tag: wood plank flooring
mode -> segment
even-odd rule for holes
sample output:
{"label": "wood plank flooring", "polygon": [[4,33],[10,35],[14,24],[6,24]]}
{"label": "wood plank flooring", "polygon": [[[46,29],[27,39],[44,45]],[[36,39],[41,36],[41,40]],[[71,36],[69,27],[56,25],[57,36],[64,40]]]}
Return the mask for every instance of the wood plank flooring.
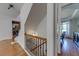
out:
{"label": "wood plank flooring", "polygon": [[[27,56],[26,52],[22,49],[20,45],[17,43],[13,45],[11,45],[11,40],[2,40],[4,41],[0,41],[0,56]],[[64,39],[64,43],[62,48],[61,51],[62,56],[79,56],[79,47],[77,47],[75,43],[74,44],[73,40],[69,39]]]}
{"label": "wood plank flooring", "polygon": [[74,40],[68,39],[64,39],[64,43],[62,48],[61,51],[62,56],[79,56],[79,47],[77,47],[77,45],[72,41]]}
{"label": "wood plank flooring", "polygon": [[10,40],[6,40],[0,41],[0,56],[27,56],[26,52],[21,48],[21,46],[17,43],[13,45],[11,43],[11,38]]}

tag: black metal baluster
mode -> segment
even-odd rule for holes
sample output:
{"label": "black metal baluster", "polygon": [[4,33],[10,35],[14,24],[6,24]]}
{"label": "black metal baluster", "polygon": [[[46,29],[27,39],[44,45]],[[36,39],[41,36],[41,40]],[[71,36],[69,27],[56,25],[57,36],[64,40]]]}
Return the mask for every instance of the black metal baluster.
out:
{"label": "black metal baluster", "polygon": [[[39,46],[38,48],[38,57],[39,55]],[[38,40],[38,47],[39,45],[39,38]]]}
{"label": "black metal baluster", "polygon": [[46,49],[45,47],[46,53],[46,57],[47,55],[47,41],[46,44]]}
{"label": "black metal baluster", "polygon": [[[38,46],[40,47],[40,57],[41,55],[41,46]],[[41,38],[40,40],[40,45],[41,45]]]}
{"label": "black metal baluster", "polygon": [[[44,55],[44,44],[43,45],[43,57]],[[43,42],[44,43],[44,39]]]}
{"label": "black metal baluster", "polygon": [[[37,38],[35,39],[36,41],[36,48],[37,46]],[[36,56],[37,54],[37,47],[36,49]]]}

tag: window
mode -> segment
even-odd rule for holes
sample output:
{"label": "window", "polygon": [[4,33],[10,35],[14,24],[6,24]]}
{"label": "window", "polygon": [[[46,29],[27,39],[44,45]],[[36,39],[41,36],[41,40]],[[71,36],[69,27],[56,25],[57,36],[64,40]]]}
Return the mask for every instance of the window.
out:
{"label": "window", "polygon": [[69,34],[69,22],[63,22],[61,26],[62,28],[61,32],[64,33],[62,32],[67,32],[65,33]]}

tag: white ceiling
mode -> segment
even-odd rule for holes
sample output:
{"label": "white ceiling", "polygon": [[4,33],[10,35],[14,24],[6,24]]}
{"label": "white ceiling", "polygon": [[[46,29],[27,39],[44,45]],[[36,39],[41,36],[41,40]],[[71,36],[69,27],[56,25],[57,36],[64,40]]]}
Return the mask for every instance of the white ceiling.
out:
{"label": "white ceiling", "polygon": [[62,14],[62,18],[79,18],[79,4],[77,3],[73,4],[72,4],[68,6],[63,7],[62,9],[62,13],[60,14]]}
{"label": "white ceiling", "polygon": [[63,7],[68,4],[70,3],[60,3],[61,5],[61,7]]}
{"label": "white ceiling", "polygon": [[[15,17],[20,13],[21,6],[22,8],[23,3],[0,3],[0,14],[2,15],[6,15],[12,17],[16,18]],[[15,7],[8,10],[9,4],[15,5],[13,6]]]}

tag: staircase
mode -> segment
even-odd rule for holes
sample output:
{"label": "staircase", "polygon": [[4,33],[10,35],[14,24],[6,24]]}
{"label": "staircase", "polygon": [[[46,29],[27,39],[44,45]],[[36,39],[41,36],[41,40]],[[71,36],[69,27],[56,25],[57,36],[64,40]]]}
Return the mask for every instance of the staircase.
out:
{"label": "staircase", "polygon": [[36,56],[47,56],[47,39],[45,38],[40,37],[36,36],[35,36],[28,34],[25,33],[26,43],[27,48]]}

